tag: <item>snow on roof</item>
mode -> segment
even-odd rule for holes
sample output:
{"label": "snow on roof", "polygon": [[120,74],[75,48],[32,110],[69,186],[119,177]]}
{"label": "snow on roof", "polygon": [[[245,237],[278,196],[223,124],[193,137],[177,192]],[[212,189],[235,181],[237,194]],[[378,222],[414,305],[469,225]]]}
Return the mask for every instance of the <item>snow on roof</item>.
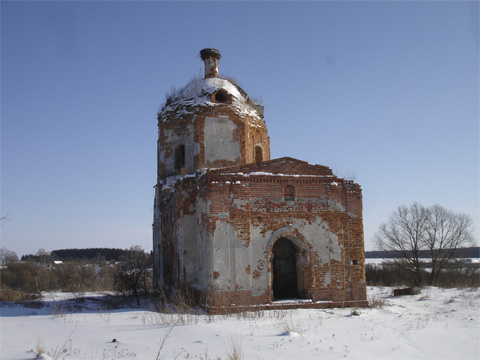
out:
{"label": "snow on roof", "polygon": [[162,190],[174,190],[175,186],[176,185],[178,181],[182,181],[185,179],[190,178],[201,177],[206,173],[206,169],[200,169],[196,171],[196,172],[188,174],[182,175],[175,175],[169,176],[161,180],[160,180],[159,184]]}
{"label": "snow on roof", "polygon": [[[238,176],[242,177],[247,178],[251,176],[270,176],[285,177],[308,178],[336,178],[336,175],[325,175],[293,174],[273,173],[269,172],[257,171],[247,173],[239,172],[233,172],[226,170],[229,168],[225,168],[225,172],[220,172],[220,175],[225,176]],[[222,170],[222,168],[202,168],[197,170],[193,173],[182,175],[172,175],[160,180],[159,184],[162,190],[174,190],[175,187],[178,181],[182,182],[184,179],[197,177],[199,178],[206,174],[208,171]],[[343,182],[349,182],[351,181],[345,180]],[[336,181],[343,180],[344,179],[339,179]],[[217,183],[216,181],[211,183]],[[241,183],[238,180],[237,183]]]}
{"label": "snow on roof", "polygon": [[289,174],[275,173],[260,171],[256,171],[245,174],[242,172],[224,172],[220,175],[239,176],[247,177],[254,176],[268,176],[289,177],[293,177],[312,178],[316,178],[335,177],[335,175],[321,175],[299,174]]}
{"label": "snow on roof", "polygon": [[[177,90],[173,90],[171,94],[167,96],[167,99],[159,114],[171,115],[169,113],[188,114],[192,112],[186,107],[197,106],[218,106],[223,104],[211,102],[211,94],[220,89],[227,91],[232,97],[232,108],[237,110],[241,114],[249,115],[260,118],[258,113],[254,106],[255,104],[242,89],[228,80],[220,78],[207,78],[203,79],[196,77],[191,80],[184,88]],[[168,117],[163,117],[161,121],[165,121]]]}

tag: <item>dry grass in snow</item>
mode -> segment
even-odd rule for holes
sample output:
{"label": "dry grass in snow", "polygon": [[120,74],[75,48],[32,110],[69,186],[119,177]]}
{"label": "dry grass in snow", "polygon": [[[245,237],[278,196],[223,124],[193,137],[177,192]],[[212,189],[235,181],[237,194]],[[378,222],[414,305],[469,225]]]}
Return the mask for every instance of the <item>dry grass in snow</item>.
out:
{"label": "dry grass in snow", "polygon": [[58,294],[52,294],[40,304],[26,306],[4,302],[1,311],[1,359],[164,359],[344,359],[480,359],[479,339],[479,317],[480,291],[476,289],[453,289],[423,288],[420,294],[412,296],[392,297],[392,288],[368,287],[368,296],[373,307],[366,309],[346,309],[263,311],[227,316],[211,316],[197,313],[193,314],[160,313],[147,309],[129,307],[107,311],[99,294],[85,294],[75,300],[60,299]]}

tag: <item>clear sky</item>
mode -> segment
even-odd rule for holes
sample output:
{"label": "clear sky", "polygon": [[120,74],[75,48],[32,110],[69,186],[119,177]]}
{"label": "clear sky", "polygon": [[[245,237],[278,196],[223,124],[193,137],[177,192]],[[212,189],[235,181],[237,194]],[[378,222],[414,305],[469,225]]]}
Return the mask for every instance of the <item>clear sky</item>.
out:
{"label": "clear sky", "polygon": [[194,76],[204,73],[198,52],[209,46],[221,50],[220,73],[235,77],[250,97],[262,98],[271,141],[271,158],[290,157],[331,167],[338,175],[354,176],[363,189],[366,250],[374,250],[372,238],[381,223],[400,205],[416,201],[426,206],[436,204],[471,215],[475,222],[475,238],[479,240],[479,1],[393,1],[223,2],[97,1],[83,2],[1,1],[1,216],[8,215],[1,228],[1,245],[19,255],[64,248],[107,247],[126,248],[137,244],[150,250],[156,165],[157,112],[171,86],[182,87]]}

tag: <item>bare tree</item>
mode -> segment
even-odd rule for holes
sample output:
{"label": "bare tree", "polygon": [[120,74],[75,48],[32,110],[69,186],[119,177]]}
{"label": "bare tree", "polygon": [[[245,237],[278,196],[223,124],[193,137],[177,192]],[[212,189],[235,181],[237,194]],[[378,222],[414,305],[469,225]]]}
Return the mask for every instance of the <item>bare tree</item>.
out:
{"label": "bare tree", "polygon": [[145,252],[139,245],[133,246],[128,250],[126,255],[121,258],[114,275],[114,286],[115,290],[124,293],[129,293],[134,295],[139,306],[140,304],[140,295],[146,295],[150,292],[152,284],[151,273],[152,259],[151,255]]}
{"label": "bare tree", "polygon": [[428,264],[421,260],[423,254],[430,257],[431,264],[430,283],[434,284],[442,270],[446,268],[450,261],[457,255],[460,248],[472,246],[474,242],[472,235],[472,220],[468,215],[455,213],[437,205],[426,208],[416,202],[409,207],[401,206],[391,214],[388,221],[381,225],[375,236],[376,248],[387,252],[392,256],[395,263],[412,271],[415,275],[416,286],[422,284],[422,271]]}
{"label": "bare tree", "polygon": [[50,253],[45,250],[46,249],[41,248],[40,247],[35,256],[37,257],[39,262],[44,266],[45,266],[48,264],[53,263],[53,261],[50,256]]}
{"label": "bare tree", "polygon": [[434,205],[428,209],[427,230],[424,245],[429,253],[432,267],[430,275],[430,282],[434,284],[440,274],[448,265],[452,258],[457,257],[461,248],[473,246],[475,242],[472,235],[472,220],[468,215],[451,211],[446,209],[439,205]]}
{"label": "bare tree", "polygon": [[408,207],[401,205],[395,212],[391,214],[388,221],[380,226],[379,230],[375,236],[375,241],[378,248],[389,253],[393,256],[400,256],[392,258],[396,264],[409,269],[415,274],[415,284],[421,284],[422,280],[422,270],[425,265],[420,259],[421,250],[427,230],[427,212],[425,208],[419,204],[415,203]]}
{"label": "bare tree", "polygon": [[4,247],[3,246],[0,250],[0,265],[8,264],[9,262],[18,261],[19,259],[17,254],[13,251],[11,251]]}
{"label": "bare tree", "polygon": [[66,292],[71,291],[78,291],[78,285],[80,282],[80,277],[78,271],[78,267],[71,262],[67,262],[55,266],[53,269],[57,279],[58,285],[62,291]]}

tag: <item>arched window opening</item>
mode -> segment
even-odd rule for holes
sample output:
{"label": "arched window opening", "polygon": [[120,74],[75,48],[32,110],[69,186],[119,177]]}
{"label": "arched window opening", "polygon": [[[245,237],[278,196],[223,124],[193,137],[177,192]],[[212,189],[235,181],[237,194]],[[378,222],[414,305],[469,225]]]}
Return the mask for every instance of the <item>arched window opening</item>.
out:
{"label": "arched window opening", "polygon": [[293,299],[298,297],[297,270],[297,262],[296,249],[292,242],[286,238],[280,238],[275,243],[273,247],[273,287],[274,299]]}
{"label": "arched window opening", "polygon": [[256,146],[255,147],[255,162],[258,163],[263,161],[263,149],[258,145]]}
{"label": "arched window opening", "polygon": [[223,90],[220,90],[215,93],[214,98],[216,102],[224,103],[228,101],[229,99],[228,94],[227,92]]}
{"label": "arched window opening", "polygon": [[291,201],[295,200],[295,190],[294,186],[290,185],[286,185],[284,189],[284,200],[287,201]]}
{"label": "arched window opening", "polygon": [[174,166],[175,170],[180,170],[184,168],[185,166],[185,147],[184,145],[180,145],[176,148],[175,153],[175,161]]}

